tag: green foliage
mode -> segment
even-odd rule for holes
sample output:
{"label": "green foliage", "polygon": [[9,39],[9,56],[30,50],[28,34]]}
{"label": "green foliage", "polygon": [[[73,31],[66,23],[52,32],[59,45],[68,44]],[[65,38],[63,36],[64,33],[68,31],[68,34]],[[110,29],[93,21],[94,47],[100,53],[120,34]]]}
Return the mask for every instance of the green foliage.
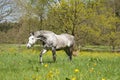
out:
{"label": "green foliage", "polygon": [[2,23],[0,23],[0,31],[3,32],[7,32],[7,31],[15,26],[14,23],[4,22]]}

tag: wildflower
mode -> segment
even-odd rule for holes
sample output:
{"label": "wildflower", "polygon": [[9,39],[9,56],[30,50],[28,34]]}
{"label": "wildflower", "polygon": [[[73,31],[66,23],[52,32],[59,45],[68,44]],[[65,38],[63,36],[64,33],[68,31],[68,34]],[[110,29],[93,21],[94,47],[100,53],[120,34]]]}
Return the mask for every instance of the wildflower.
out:
{"label": "wildflower", "polygon": [[45,64],[44,67],[48,67],[48,64]]}
{"label": "wildflower", "polygon": [[54,76],[52,71],[50,71],[49,73],[48,71],[47,78],[53,78],[53,76]]}
{"label": "wildflower", "polygon": [[95,63],[92,65],[96,66],[98,64]]}
{"label": "wildflower", "polygon": [[35,79],[36,77],[36,75],[32,75],[32,79]]}
{"label": "wildflower", "polygon": [[92,68],[91,67],[90,72],[93,72],[94,70],[94,68]]}
{"label": "wildflower", "polygon": [[79,72],[79,69],[75,69],[74,72],[77,73]]}
{"label": "wildflower", "polygon": [[70,80],[76,80],[76,77],[74,77]]}
{"label": "wildflower", "polygon": [[107,80],[104,78],[102,78],[102,80]]}

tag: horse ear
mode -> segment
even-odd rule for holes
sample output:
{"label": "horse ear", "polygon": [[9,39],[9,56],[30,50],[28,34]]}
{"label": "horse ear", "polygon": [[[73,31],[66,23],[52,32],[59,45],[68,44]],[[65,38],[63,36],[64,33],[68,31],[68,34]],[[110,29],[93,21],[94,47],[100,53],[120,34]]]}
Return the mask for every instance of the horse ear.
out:
{"label": "horse ear", "polygon": [[34,32],[31,32],[30,34],[31,36],[34,35]]}

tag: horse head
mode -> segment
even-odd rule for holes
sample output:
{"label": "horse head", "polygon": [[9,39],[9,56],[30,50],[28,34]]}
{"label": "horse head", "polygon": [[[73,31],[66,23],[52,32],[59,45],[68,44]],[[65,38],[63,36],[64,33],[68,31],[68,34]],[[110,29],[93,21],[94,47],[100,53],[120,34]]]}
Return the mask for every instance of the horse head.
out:
{"label": "horse head", "polygon": [[30,36],[28,40],[27,47],[28,48],[32,47],[36,42],[38,40],[43,41],[41,42],[46,42],[46,39],[47,37],[43,35],[43,33],[39,31],[35,32],[30,33]]}
{"label": "horse head", "polygon": [[27,44],[27,48],[30,48],[31,47],[36,43],[37,39],[34,35],[34,33],[30,33],[30,36]]}

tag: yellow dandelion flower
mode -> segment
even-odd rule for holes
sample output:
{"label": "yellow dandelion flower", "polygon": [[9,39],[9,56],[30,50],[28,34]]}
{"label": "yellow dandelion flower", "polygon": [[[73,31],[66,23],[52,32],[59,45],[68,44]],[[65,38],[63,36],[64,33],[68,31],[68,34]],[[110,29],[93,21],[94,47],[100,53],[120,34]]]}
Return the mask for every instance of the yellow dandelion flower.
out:
{"label": "yellow dandelion flower", "polygon": [[32,75],[32,78],[35,79],[37,77],[34,75]]}
{"label": "yellow dandelion flower", "polygon": [[104,78],[102,78],[102,80],[107,80]]}
{"label": "yellow dandelion flower", "polygon": [[76,77],[74,77],[70,80],[76,80]]}
{"label": "yellow dandelion flower", "polygon": [[50,71],[49,73],[48,71],[47,78],[53,78],[53,76],[54,76],[52,71]]}
{"label": "yellow dandelion flower", "polygon": [[45,64],[44,67],[48,67],[48,64]]}
{"label": "yellow dandelion flower", "polygon": [[79,72],[79,69],[75,69],[74,72],[77,73]]}
{"label": "yellow dandelion flower", "polygon": [[35,80],[39,80],[37,77]]}
{"label": "yellow dandelion flower", "polygon": [[92,65],[96,66],[98,64],[95,63]]}
{"label": "yellow dandelion flower", "polygon": [[91,67],[90,72],[93,72],[94,70],[94,68],[92,68]]}

